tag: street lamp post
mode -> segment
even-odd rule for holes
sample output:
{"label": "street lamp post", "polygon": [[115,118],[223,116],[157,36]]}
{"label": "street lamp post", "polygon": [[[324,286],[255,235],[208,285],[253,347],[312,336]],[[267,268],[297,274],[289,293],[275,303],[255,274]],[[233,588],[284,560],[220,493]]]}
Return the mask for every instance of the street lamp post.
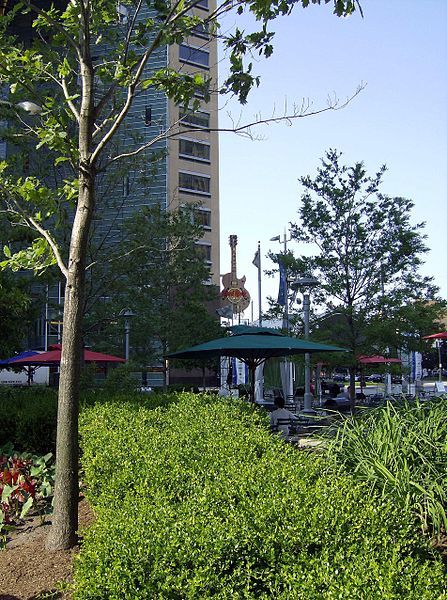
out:
{"label": "street lamp post", "polygon": [[[303,308],[304,330],[304,336],[307,341],[309,339],[310,301],[310,291],[318,285],[318,280],[312,277],[301,277],[301,278],[294,280],[291,284],[292,289],[301,290],[303,294]],[[313,413],[312,404],[313,396],[310,389],[311,379],[311,368],[310,353],[305,353],[305,383],[304,404],[303,413]]]}
{"label": "street lamp post", "polygon": [[125,359],[127,363],[129,361],[130,349],[130,320],[136,315],[130,308],[120,310],[119,317],[124,318],[125,342]]}
{"label": "street lamp post", "polygon": [[[289,311],[288,302],[289,304],[288,295],[288,278],[286,272],[285,277],[285,300],[284,309],[283,326],[286,330],[287,334],[289,333]],[[284,249],[282,254],[286,255],[287,251],[287,242],[291,241],[292,237],[287,238],[286,231],[285,229],[282,241],[281,238],[281,234],[274,237],[270,238],[270,241],[277,241],[283,244]]]}
{"label": "street lamp post", "polygon": [[[285,272],[285,266],[283,263],[281,271],[281,264],[280,267],[280,277],[283,276],[284,288],[284,305],[283,328],[286,329],[286,333],[289,334],[290,327],[289,324],[289,300],[288,279],[287,272]],[[284,367],[284,376],[283,389],[284,399],[287,400],[287,396],[293,396],[293,378],[292,363],[285,357],[283,361]],[[287,253],[287,242],[291,241],[292,237],[287,238],[286,228],[284,231],[283,240],[280,235],[270,238],[270,241],[277,241],[283,244],[283,251],[284,257]]]}
{"label": "street lamp post", "polygon": [[443,381],[442,372],[443,367],[442,363],[441,352],[441,340],[437,338],[438,363],[438,381],[441,383]]}

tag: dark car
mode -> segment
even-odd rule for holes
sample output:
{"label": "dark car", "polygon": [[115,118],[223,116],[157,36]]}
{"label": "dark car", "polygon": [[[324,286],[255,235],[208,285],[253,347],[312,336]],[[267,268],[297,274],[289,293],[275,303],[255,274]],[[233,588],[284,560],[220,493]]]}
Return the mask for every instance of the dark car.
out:
{"label": "dark car", "polygon": [[347,376],[346,376],[342,374],[334,374],[332,378],[333,381],[338,382],[343,382],[347,380]]}
{"label": "dark car", "polygon": [[380,374],[370,374],[372,375],[367,375],[365,378],[366,380],[371,382],[378,383],[382,382],[384,380],[384,376]]}

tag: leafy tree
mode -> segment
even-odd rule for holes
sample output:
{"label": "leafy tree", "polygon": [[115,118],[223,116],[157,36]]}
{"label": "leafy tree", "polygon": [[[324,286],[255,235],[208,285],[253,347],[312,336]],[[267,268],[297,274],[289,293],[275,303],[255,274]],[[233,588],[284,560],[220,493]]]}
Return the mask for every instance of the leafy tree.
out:
{"label": "leafy tree", "polygon": [[[141,91],[151,88],[162,92],[186,109],[197,109],[201,103],[194,94],[200,94],[206,102],[214,86],[209,79],[168,68],[150,71],[148,67],[158,48],[185,40],[195,27],[202,27],[221,37],[229,53],[230,73],[218,92],[235,94],[244,104],[251,88],[260,82],[246,58],[252,51],[268,58],[273,49],[269,23],[278,16],[290,14],[296,0],[249,0],[223,1],[204,18],[190,14],[197,1],[123,0],[120,4],[130,9],[130,17],[123,27],[117,25],[117,0],[56,0],[55,4],[18,0],[9,11],[0,10],[0,85],[9,89],[10,120],[14,120],[15,136],[25,136],[35,140],[37,149],[44,148],[56,166],[65,166],[67,175],[56,179],[53,185],[38,175],[19,174],[3,162],[1,187],[2,203],[24,226],[33,228],[38,234],[30,249],[16,253],[9,260],[10,265],[43,268],[55,261],[66,281],[63,326],[63,347],[59,392],[56,481],[53,527],[46,546],[53,549],[71,547],[76,541],[78,486],[78,410],[87,251],[94,218],[101,219],[95,199],[99,176],[130,156],[135,156],[155,145],[159,135],[149,142],[124,149],[120,147],[119,136],[130,108]],[[233,9],[240,13],[246,11],[253,15],[258,30],[247,33],[237,29],[226,35],[218,31],[218,19],[221,14]],[[24,43],[9,34],[15,19],[31,23],[36,36]],[[356,0],[331,0],[336,16],[352,14],[357,4]],[[62,218],[68,225],[66,240],[68,251],[58,241],[55,225]],[[23,118],[22,108],[31,109],[35,116],[35,120]],[[168,129],[162,136],[176,135],[177,130]],[[310,0],[300,0],[303,7],[309,6]]]}
{"label": "leafy tree", "polygon": [[31,320],[30,308],[31,306],[31,299],[29,293],[26,289],[27,285],[25,282],[17,282],[17,279],[6,273],[0,272],[0,322],[2,322],[0,344],[0,356],[7,357],[22,348],[24,339],[26,338]]}
{"label": "leafy tree", "polygon": [[[1,325],[0,348],[0,356],[5,358],[22,349],[24,343],[28,336],[31,324],[36,315],[31,292],[31,279],[25,272],[16,277],[10,273],[0,270],[0,319]],[[9,247],[16,244],[23,243],[23,232],[13,227],[6,218],[0,218],[0,247]]]}
{"label": "leafy tree", "polygon": [[122,325],[116,318],[122,308],[130,308],[136,316],[132,320],[132,359],[143,368],[149,364],[161,364],[166,353],[189,345],[203,342],[222,334],[214,309],[219,294],[216,287],[208,284],[211,276],[209,266],[205,263],[200,247],[196,244],[203,235],[202,227],[194,223],[195,206],[190,206],[168,212],[162,211],[159,206],[145,208],[125,223],[123,241],[109,252],[107,259],[96,264],[89,275],[89,288],[85,337],[98,348],[117,352],[123,347],[116,343],[122,338]]}
{"label": "leafy tree", "polygon": [[372,176],[368,176],[363,163],[357,162],[351,167],[341,164],[341,153],[335,150],[328,150],[315,177],[306,176],[299,179],[304,189],[298,213],[301,221],[291,225],[291,235],[297,242],[311,244],[317,251],[313,256],[300,256],[289,264],[289,276],[291,280],[297,275],[313,275],[321,283],[313,295],[313,303],[320,311],[319,326],[314,326],[327,340],[350,349],[351,397],[354,398],[355,373],[356,361],[359,355],[374,352],[384,352],[387,347],[414,347],[414,337],[418,343],[421,337],[412,334],[432,330],[434,320],[439,314],[439,304],[429,304],[436,299],[437,289],[431,277],[423,277],[419,271],[422,261],[421,256],[428,251],[424,241],[423,223],[411,224],[412,201],[401,197],[390,197],[380,191],[385,166]]}

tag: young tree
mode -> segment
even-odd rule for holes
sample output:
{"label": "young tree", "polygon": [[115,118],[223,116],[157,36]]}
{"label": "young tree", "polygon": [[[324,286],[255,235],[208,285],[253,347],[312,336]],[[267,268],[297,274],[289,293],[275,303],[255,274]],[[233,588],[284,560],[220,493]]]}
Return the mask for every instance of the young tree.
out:
{"label": "young tree", "polygon": [[[385,166],[372,176],[368,176],[363,163],[359,162],[350,167],[341,164],[341,153],[329,149],[315,178],[308,176],[299,179],[305,189],[298,212],[301,221],[291,225],[292,236],[296,241],[311,244],[319,251],[311,257],[302,256],[295,262],[294,273],[315,276],[319,281],[319,287],[314,293],[313,304],[324,309],[324,319],[320,320],[320,330],[333,341],[351,351],[351,396],[354,401],[356,359],[361,354],[382,351],[393,345],[408,343],[409,335],[421,328],[427,330],[440,310],[431,301],[436,300],[437,289],[432,278],[422,276],[419,271],[422,261],[421,256],[428,250],[424,242],[423,223],[411,224],[413,202],[401,197],[390,197],[380,192]],[[426,306],[422,321],[420,308]]]}
{"label": "young tree", "polygon": [[[132,321],[132,360],[143,367],[149,364],[162,364],[165,353],[220,336],[221,330],[215,311],[218,298],[217,287],[209,284],[211,277],[209,265],[205,262],[199,241],[203,235],[203,227],[194,222],[197,207],[193,205],[166,212],[158,206],[144,209],[125,223],[123,241],[108,251],[108,256],[97,262],[88,274],[88,285],[86,331],[85,337],[98,348],[102,345],[104,350],[119,352],[122,347],[115,344],[121,337],[117,332],[117,316],[122,308],[130,308],[135,315]],[[146,238],[150,243],[142,243]]]}
{"label": "young tree", "polygon": [[[1,165],[2,179],[0,188],[3,206],[26,226],[34,229],[39,235],[31,249],[11,257],[11,264],[29,263],[30,254],[35,260],[35,267],[43,267],[54,259],[66,280],[63,325],[63,343],[59,392],[57,447],[57,464],[53,524],[47,546],[54,549],[71,547],[76,541],[78,486],[78,415],[83,315],[87,250],[96,208],[97,176],[125,159],[145,151],[162,136],[176,135],[173,129],[165,130],[148,143],[120,151],[117,141],[130,108],[141,91],[150,88],[158,89],[186,109],[199,107],[200,102],[194,94],[200,94],[206,102],[212,90],[234,94],[244,103],[252,86],[260,82],[244,58],[252,51],[267,57],[272,53],[272,34],[268,24],[280,15],[287,15],[296,4],[295,0],[224,0],[203,19],[191,12],[198,0],[122,0],[119,4],[129,9],[129,17],[124,27],[117,27],[117,0],[58,0],[53,3],[18,0],[8,5],[9,11],[0,10],[0,86],[9,88],[8,106],[14,114],[15,135],[31,138],[53,158],[55,165],[66,165],[68,174],[52,186],[37,176],[18,175],[5,163]],[[167,68],[151,71],[146,68],[159,47],[182,42],[197,27],[204,28],[212,34],[221,36],[229,52],[230,74],[219,91],[207,78]],[[217,30],[220,14],[233,9],[240,13],[246,11],[252,13],[259,30],[247,33],[237,29],[226,36]],[[26,19],[32,24],[35,36],[25,44],[10,36],[10,29],[16,19]],[[58,244],[55,225],[63,212],[69,213],[68,251]],[[357,0],[325,0],[333,5],[336,16],[348,15],[354,11]],[[31,112],[35,118],[24,118],[23,110]],[[309,6],[310,0],[300,0],[303,7]]]}

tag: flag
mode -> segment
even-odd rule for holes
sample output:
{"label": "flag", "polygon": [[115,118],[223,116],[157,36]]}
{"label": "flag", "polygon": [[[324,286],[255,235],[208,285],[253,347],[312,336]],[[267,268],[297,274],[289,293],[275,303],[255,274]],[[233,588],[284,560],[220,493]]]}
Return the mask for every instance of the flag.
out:
{"label": "flag", "polygon": [[277,303],[282,306],[285,306],[287,301],[287,283],[286,279],[287,275],[285,266],[280,259],[279,263],[279,275],[280,273],[279,289]]}
{"label": "flag", "polygon": [[252,263],[255,267],[259,269],[260,267],[260,253],[259,248],[256,252],[253,260]]}

